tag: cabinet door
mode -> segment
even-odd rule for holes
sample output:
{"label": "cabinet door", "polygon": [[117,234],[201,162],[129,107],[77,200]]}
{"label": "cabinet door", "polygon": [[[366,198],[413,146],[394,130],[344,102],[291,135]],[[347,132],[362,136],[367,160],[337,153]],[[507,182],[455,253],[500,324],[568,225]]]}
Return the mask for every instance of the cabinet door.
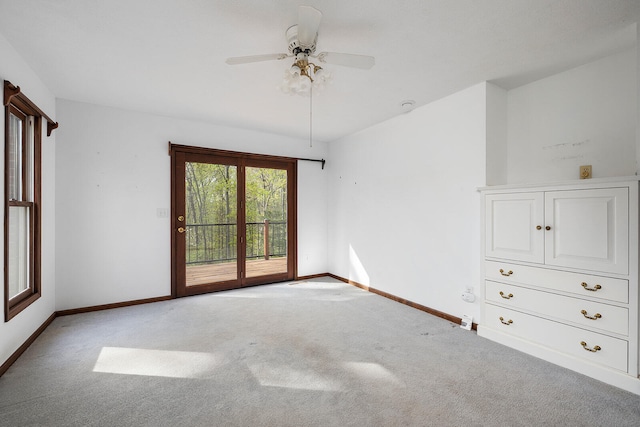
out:
{"label": "cabinet door", "polygon": [[545,192],[545,226],[551,228],[545,232],[545,263],[551,265],[622,274],[628,274],[628,188],[622,188]]}
{"label": "cabinet door", "polygon": [[485,256],[490,257],[540,263],[544,262],[544,234],[543,221],[544,209],[543,205],[544,199],[543,193],[539,192],[517,193],[487,195],[485,199],[486,219],[486,241]]}

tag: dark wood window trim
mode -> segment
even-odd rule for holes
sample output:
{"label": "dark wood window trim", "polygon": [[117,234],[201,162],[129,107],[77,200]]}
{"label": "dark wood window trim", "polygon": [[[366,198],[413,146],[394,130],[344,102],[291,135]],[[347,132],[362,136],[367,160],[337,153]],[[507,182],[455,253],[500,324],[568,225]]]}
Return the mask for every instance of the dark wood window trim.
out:
{"label": "dark wood window trim", "polygon": [[34,103],[25,95],[21,92],[21,88],[18,86],[14,86],[10,81],[4,80],[4,89],[3,104],[6,108],[10,104],[14,105],[22,111],[34,111],[32,115],[41,117],[47,121],[47,137],[49,137],[53,131],[58,127],[58,123],[54,121],[46,114]]}
{"label": "dark wood window trim", "polygon": [[[41,295],[41,148],[43,119],[47,124],[47,136],[59,125],[54,122],[23,94],[18,86],[14,86],[9,81],[4,81],[5,131],[5,148],[4,229],[4,302],[5,322],[10,320],[38,299]],[[27,185],[22,185],[22,190],[18,199],[10,198],[10,173],[8,152],[10,141],[10,115],[18,117],[24,122],[29,117],[33,117],[33,143],[32,152],[29,156],[32,160],[33,175],[30,185],[31,190],[27,189]],[[9,299],[9,213],[10,207],[23,207],[28,209],[29,213],[28,260],[29,280],[27,289],[13,297]],[[23,184],[29,181],[26,177],[27,167],[22,167],[23,173],[20,179]],[[22,140],[23,140],[22,152],[26,153],[26,130],[23,130]],[[20,164],[24,165],[27,160],[23,159]],[[28,197],[30,190],[33,194]]]}

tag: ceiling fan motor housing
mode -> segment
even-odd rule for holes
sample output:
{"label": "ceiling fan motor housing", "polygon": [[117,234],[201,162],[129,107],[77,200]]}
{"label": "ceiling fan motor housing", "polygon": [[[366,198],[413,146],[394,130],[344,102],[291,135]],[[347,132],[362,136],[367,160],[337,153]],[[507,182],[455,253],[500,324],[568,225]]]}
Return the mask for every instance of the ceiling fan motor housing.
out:
{"label": "ceiling fan motor housing", "polygon": [[288,45],[288,50],[290,54],[296,56],[298,60],[303,58],[298,58],[298,54],[305,54],[307,57],[315,52],[317,39],[317,33],[313,43],[309,46],[301,46],[298,37],[298,25],[293,25],[287,29],[286,34]]}

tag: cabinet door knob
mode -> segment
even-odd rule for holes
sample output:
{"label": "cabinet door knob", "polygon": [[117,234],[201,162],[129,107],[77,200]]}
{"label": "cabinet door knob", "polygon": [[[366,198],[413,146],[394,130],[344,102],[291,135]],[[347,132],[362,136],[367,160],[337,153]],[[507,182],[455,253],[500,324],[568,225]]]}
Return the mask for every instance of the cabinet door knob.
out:
{"label": "cabinet door knob", "polygon": [[511,325],[513,322],[514,321],[510,319],[507,321],[505,321],[503,317],[500,317],[499,320],[500,320],[502,324],[507,325]]}
{"label": "cabinet door knob", "polygon": [[513,294],[511,293],[510,293],[507,295],[503,294],[505,293],[501,291],[499,293],[501,297],[505,299],[509,299],[513,298]]}
{"label": "cabinet door knob", "polygon": [[581,314],[586,318],[592,320],[596,320],[602,317],[603,316],[599,313],[597,313],[593,316],[588,315],[587,311],[585,310],[581,310]]}
{"label": "cabinet door knob", "polygon": [[506,272],[502,269],[499,270],[499,271],[503,276],[507,276],[507,277],[513,274],[513,271],[509,270],[511,271]]}
{"label": "cabinet door knob", "polygon": [[597,345],[592,348],[590,348],[588,347],[586,342],[583,341],[580,343],[585,350],[591,352],[596,352],[602,349],[601,348],[601,347]]}
{"label": "cabinet door knob", "polygon": [[550,226],[546,226],[545,228],[547,231],[551,230],[551,227]]}
{"label": "cabinet door knob", "polygon": [[601,287],[601,286],[597,284],[592,288],[589,288],[587,283],[586,282],[582,282],[581,285],[584,289],[588,291],[592,291],[594,292],[602,288]]}
{"label": "cabinet door knob", "polygon": [[542,228],[543,227],[539,225],[537,226],[536,227],[537,230],[541,230]]}

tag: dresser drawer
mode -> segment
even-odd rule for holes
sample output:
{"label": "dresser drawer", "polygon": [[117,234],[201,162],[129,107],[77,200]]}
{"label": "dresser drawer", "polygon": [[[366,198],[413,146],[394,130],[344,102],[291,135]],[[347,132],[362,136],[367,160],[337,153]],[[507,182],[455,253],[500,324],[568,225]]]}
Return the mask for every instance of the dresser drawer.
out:
{"label": "dresser drawer", "polygon": [[498,261],[485,261],[485,272],[486,278],[500,282],[513,283],[540,288],[567,292],[577,295],[624,303],[629,303],[629,289],[628,280],[578,273],[554,270],[545,268],[540,268]]}
{"label": "dresser drawer", "polygon": [[545,319],[490,304],[485,304],[485,312],[484,325],[489,328],[519,337],[570,355],[622,371],[627,372],[628,368],[628,342],[624,340]]}
{"label": "dresser drawer", "polygon": [[589,328],[628,336],[629,325],[627,308],[544,292],[507,284],[485,281],[485,298],[489,301],[511,308],[524,310],[543,317],[549,317],[555,320],[571,322]]}

